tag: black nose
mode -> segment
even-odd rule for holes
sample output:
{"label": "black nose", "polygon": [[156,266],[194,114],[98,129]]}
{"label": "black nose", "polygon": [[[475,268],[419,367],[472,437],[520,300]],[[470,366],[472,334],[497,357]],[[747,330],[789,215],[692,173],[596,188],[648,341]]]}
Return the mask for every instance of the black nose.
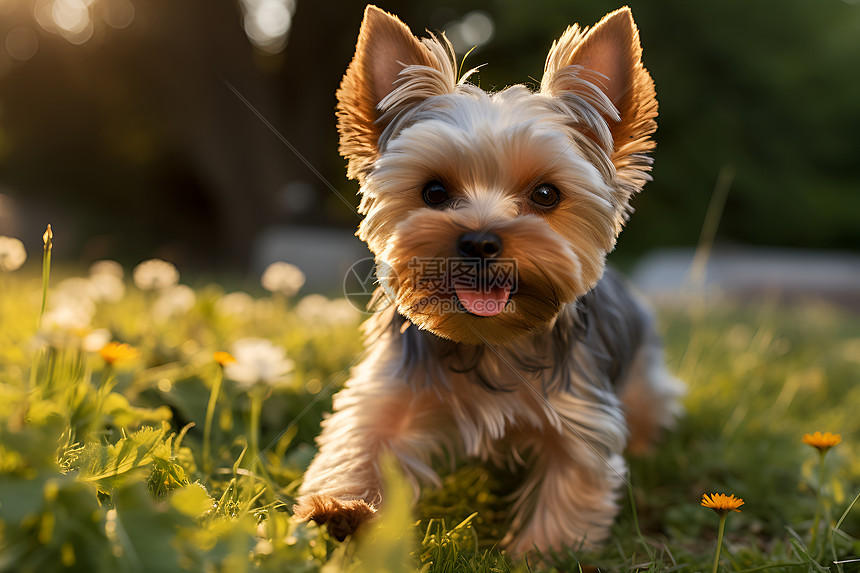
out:
{"label": "black nose", "polygon": [[458,253],[464,257],[485,259],[498,257],[501,252],[502,246],[502,242],[500,237],[494,233],[487,231],[468,232],[458,239]]}

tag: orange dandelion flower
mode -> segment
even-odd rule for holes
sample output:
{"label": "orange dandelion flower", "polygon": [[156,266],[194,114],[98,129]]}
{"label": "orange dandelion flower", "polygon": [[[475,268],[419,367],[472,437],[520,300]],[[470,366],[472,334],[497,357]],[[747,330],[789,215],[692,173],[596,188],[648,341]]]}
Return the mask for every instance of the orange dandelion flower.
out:
{"label": "orange dandelion flower", "polygon": [[226,366],[228,364],[235,363],[236,359],[229,353],[224,351],[218,351],[214,353],[214,360],[222,366]]}
{"label": "orange dandelion flower", "polygon": [[805,434],[803,437],[803,443],[815,447],[821,452],[825,452],[834,446],[839,444],[842,440],[840,434],[834,434],[830,432],[821,433],[820,431],[817,431],[813,434]]}
{"label": "orange dandelion flower", "polygon": [[701,506],[709,508],[721,515],[725,515],[730,511],[741,512],[738,508],[744,504],[744,500],[740,498],[736,498],[733,494],[728,496],[724,494],[719,494],[715,493],[710,495],[704,494],[701,502]]}
{"label": "orange dandelion flower", "polygon": [[100,355],[109,365],[113,365],[116,362],[134,359],[138,357],[139,353],[136,349],[125,343],[111,342],[103,347],[100,351]]}

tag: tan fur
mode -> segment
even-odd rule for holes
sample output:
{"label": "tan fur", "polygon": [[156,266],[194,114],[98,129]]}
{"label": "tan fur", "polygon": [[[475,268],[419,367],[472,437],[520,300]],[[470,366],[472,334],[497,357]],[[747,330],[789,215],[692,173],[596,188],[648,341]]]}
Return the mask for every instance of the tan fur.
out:
{"label": "tan fur", "polygon": [[[478,344],[482,342],[499,343],[535,331],[536,325],[549,323],[558,313],[562,304],[583,291],[581,267],[569,265],[576,257],[568,243],[549,230],[547,222],[534,215],[512,218],[498,220],[493,228],[507,246],[506,256],[517,259],[520,287],[508,304],[508,310],[492,322],[461,312],[440,313],[435,301],[441,298],[454,301],[454,293],[438,294],[431,289],[422,288],[419,276],[407,266],[413,258],[456,257],[450,246],[468,229],[481,228],[474,214],[464,211],[451,216],[437,211],[405,218],[393,236],[391,244],[398,247],[383,254],[399,279],[396,287],[398,308],[417,326],[446,338],[469,344]],[[527,246],[540,241],[545,248],[532,251]],[[444,245],[446,250],[440,251],[440,245]]]}
{"label": "tan fur", "polygon": [[[669,428],[682,413],[682,408],[676,399],[684,393],[683,383],[666,372],[662,349],[656,340],[651,343],[643,345],[639,350],[631,367],[631,373],[625,381],[620,396],[628,426],[630,438],[627,445],[627,452],[636,455],[643,455],[652,453],[662,433]],[[662,380],[663,384],[655,385],[653,380]]]}
{"label": "tan fur", "polygon": [[[618,510],[615,500],[626,470],[622,454],[628,441],[638,447],[652,443],[679,412],[680,385],[665,370],[649,314],[615,275],[604,275],[606,258],[630,211],[630,199],[648,179],[656,105],[651,79],[641,63],[638,33],[627,8],[609,14],[591,30],[570,27],[550,50],[539,92],[518,85],[490,95],[456,74],[455,54],[444,36],[417,40],[399,19],[368,5],[352,61],[337,96],[340,143],[350,176],[360,181],[362,221],[356,234],[367,243],[381,267],[379,300],[391,295],[394,305],[370,319],[365,329],[372,346],[333,401],[333,414],[323,422],[318,453],[305,475],[295,516],[325,524],[337,538],[350,534],[384,505],[379,461],[384,452],[392,453],[418,494],[422,485],[440,485],[434,464],[471,455],[507,467],[522,465],[526,476],[512,503],[509,530],[502,542],[512,553],[602,543]],[[503,311],[490,317],[472,313],[463,305],[475,296],[440,285],[433,271],[415,265],[420,260],[462,261],[460,240],[474,234],[493,237],[501,257],[517,263]],[[428,207],[421,192],[429,182],[439,182],[450,196],[446,203]],[[535,189],[545,184],[560,190],[558,204],[543,208],[531,198]]]}
{"label": "tan fur", "polygon": [[342,541],[375,515],[376,511],[363,500],[359,499],[347,500],[339,500],[332,497],[316,495],[303,497],[302,502],[294,507],[294,515],[301,520],[312,520],[319,525],[326,525],[330,534],[338,540]]}
{"label": "tan fur", "polygon": [[404,66],[415,65],[434,67],[438,64],[433,54],[414,37],[406,26],[396,18],[369,4],[366,11],[357,43],[355,55],[345,75],[337,95],[337,116],[339,120],[340,146],[342,155],[349,158],[348,177],[361,178],[377,155],[377,142],[384,126],[377,122],[379,117],[377,106],[392,90]]}
{"label": "tan fur", "polygon": [[[603,114],[610,128],[613,144],[612,161],[617,171],[619,186],[622,191],[622,215],[625,221],[629,212],[629,199],[650,180],[651,159],[644,155],[655,147],[651,136],[656,129],[657,103],[653,81],[641,62],[641,49],[638,31],[629,8],[625,7],[607,15],[591,30],[571,26],[553,46],[549,53],[540,92],[555,95],[582,91],[577,85],[577,78],[586,77],[603,88],[618,113]],[[576,66],[581,73],[572,75],[570,66]]]}

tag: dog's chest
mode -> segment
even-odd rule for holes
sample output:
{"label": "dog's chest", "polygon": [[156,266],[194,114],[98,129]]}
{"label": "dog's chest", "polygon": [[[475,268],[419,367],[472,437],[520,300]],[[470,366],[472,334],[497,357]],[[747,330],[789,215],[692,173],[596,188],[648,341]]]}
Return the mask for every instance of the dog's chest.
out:
{"label": "dog's chest", "polygon": [[563,391],[557,389],[549,393],[544,391],[547,386],[559,386],[551,383],[549,371],[531,371],[519,368],[510,360],[497,356],[483,362],[472,371],[461,372],[451,371],[443,390],[436,389],[437,395],[452,417],[460,436],[466,454],[484,457],[495,448],[496,444],[513,433],[560,431],[564,423],[564,414],[556,405]]}

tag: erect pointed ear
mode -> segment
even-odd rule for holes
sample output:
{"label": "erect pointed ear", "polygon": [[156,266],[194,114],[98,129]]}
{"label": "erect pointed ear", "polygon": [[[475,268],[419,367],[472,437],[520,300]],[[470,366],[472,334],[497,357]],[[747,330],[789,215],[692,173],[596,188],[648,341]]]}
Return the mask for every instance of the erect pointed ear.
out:
{"label": "erect pointed ear", "polygon": [[379,138],[385,126],[380,120],[379,103],[395,89],[404,69],[410,66],[419,66],[438,69],[439,65],[436,55],[412,34],[407,26],[396,17],[372,5],[368,5],[365,10],[353,59],[347,70],[337,94],[337,112],[341,154],[349,160],[348,176],[362,178],[377,155]]}
{"label": "erect pointed ear", "polygon": [[[641,155],[655,147],[650,135],[656,130],[657,103],[652,79],[642,64],[639,34],[629,9],[624,7],[607,15],[590,30],[581,30],[576,26],[570,27],[552,47],[549,53],[540,92],[560,98],[567,94],[577,96],[581,101],[594,102],[594,87],[598,88],[614,106],[617,114],[598,103],[593,107],[607,122],[611,138],[612,150],[610,156],[620,179],[630,187],[630,192],[636,192],[649,178],[650,160]],[[600,141],[599,130],[591,136]]]}

